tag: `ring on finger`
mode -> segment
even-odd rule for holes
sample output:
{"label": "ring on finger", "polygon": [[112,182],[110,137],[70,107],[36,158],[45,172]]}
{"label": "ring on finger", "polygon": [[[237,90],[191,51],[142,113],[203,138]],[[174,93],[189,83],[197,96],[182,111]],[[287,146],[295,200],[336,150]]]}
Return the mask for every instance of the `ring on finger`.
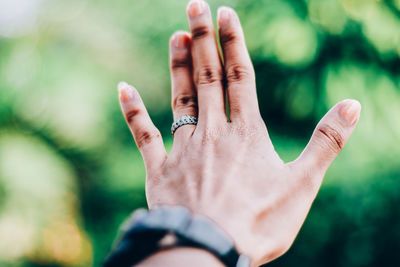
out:
{"label": "ring on finger", "polygon": [[174,135],[174,134],[179,127],[186,125],[197,125],[198,119],[199,118],[195,117],[186,115],[184,116],[183,116],[174,121],[171,128],[171,133],[173,137]]}

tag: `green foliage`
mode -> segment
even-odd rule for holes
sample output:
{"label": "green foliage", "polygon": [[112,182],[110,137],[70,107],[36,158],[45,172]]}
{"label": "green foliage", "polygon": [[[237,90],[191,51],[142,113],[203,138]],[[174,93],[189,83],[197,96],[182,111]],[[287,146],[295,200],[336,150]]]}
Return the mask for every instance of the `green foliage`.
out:
{"label": "green foliage", "polygon": [[[9,11],[0,16],[0,266],[98,266],[106,254],[121,222],[133,209],[146,206],[144,191],[145,169],[119,110],[115,85],[121,80],[126,80],[138,88],[154,122],[160,129],[168,146],[172,143],[169,131],[171,119],[168,62],[168,39],[175,30],[187,29],[185,13],[186,1],[175,0],[169,1],[91,1],[45,1],[9,1],[0,4],[0,9]],[[221,5],[230,5],[238,11],[256,72],[260,109],[276,149],[285,161],[295,160],[307,142],[317,122],[333,104],[345,98],[357,98],[364,108],[359,124],[348,144],[328,172],[320,193],[293,247],[286,255],[270,264],[274,266],[399,266],[400,212],[400,144],[400,59],[400,1],[350,0],[254,0],[240,1],[210,0],[213,13]]]}

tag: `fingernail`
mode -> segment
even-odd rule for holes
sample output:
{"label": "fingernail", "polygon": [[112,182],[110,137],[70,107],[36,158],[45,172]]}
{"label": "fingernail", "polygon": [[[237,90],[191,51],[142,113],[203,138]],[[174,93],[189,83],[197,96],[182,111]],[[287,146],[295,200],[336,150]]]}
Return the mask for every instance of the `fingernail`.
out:
{"label": "fingernail", "polygon": [[342,105],[339,110],[339,113],[342,119],[346,122],[351,125],[354,125],[358,120],[360,114],[361,108],[361,104],[356,100],[346,100]]}
{"label": "fingernail", "polygon": [[133,99],[134,94],[133,89],[134,88],[127,83],[122,81],[118,84],[119,98],[121,102],[127,102]]}
{"label": "fingernail", "polygon": [[218,24],[221,25],[225,24],[225,23],[229,22],[231,15],[231,10],[227,7],[220,7],[218,10]]}
{"label": "fingernail", "polygon": [[200,0],[193,0],[189,3],[188,8],[188,15],[191,17],[195,17],[201,15],[205,10],[206,4],[204,1]]}
{"label": "fingernail", "polygon": [[188,39],[186,34],[182,33],[175,33],[173,37],[172,42],[173,46],[177,48],[186,48],[188,43]]}

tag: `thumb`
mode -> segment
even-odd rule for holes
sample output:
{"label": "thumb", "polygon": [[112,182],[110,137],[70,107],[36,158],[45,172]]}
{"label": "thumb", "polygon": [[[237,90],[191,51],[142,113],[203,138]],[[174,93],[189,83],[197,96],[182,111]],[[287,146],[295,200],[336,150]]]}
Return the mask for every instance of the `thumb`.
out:
{"label": "thumb", "polygon": [[312,173],[316,172],[324,174],[332,162],[341,151],[352,133],[359,119],[361,108],[360,103],[356,100],[347,99],[340,102],[333,107],[321,120],[318,124],[308,144],[303,152],[295,162],[300,165],[308,171]]}

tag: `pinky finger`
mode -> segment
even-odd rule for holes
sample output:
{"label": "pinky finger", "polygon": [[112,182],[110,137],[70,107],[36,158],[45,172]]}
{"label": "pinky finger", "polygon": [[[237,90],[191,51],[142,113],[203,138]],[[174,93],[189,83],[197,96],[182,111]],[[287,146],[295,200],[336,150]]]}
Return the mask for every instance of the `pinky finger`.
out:
{"label": "pinky finger", "polygon": [[141,153],[145,164],[147,173],[159,171],[162,166],[167,156],[167,155],[160,132],[154,125],[151,120],[137,90],[132,86],[124,82],[120,82],[118,85],[120,105],[124,116],[131,131],[137,146]]}

